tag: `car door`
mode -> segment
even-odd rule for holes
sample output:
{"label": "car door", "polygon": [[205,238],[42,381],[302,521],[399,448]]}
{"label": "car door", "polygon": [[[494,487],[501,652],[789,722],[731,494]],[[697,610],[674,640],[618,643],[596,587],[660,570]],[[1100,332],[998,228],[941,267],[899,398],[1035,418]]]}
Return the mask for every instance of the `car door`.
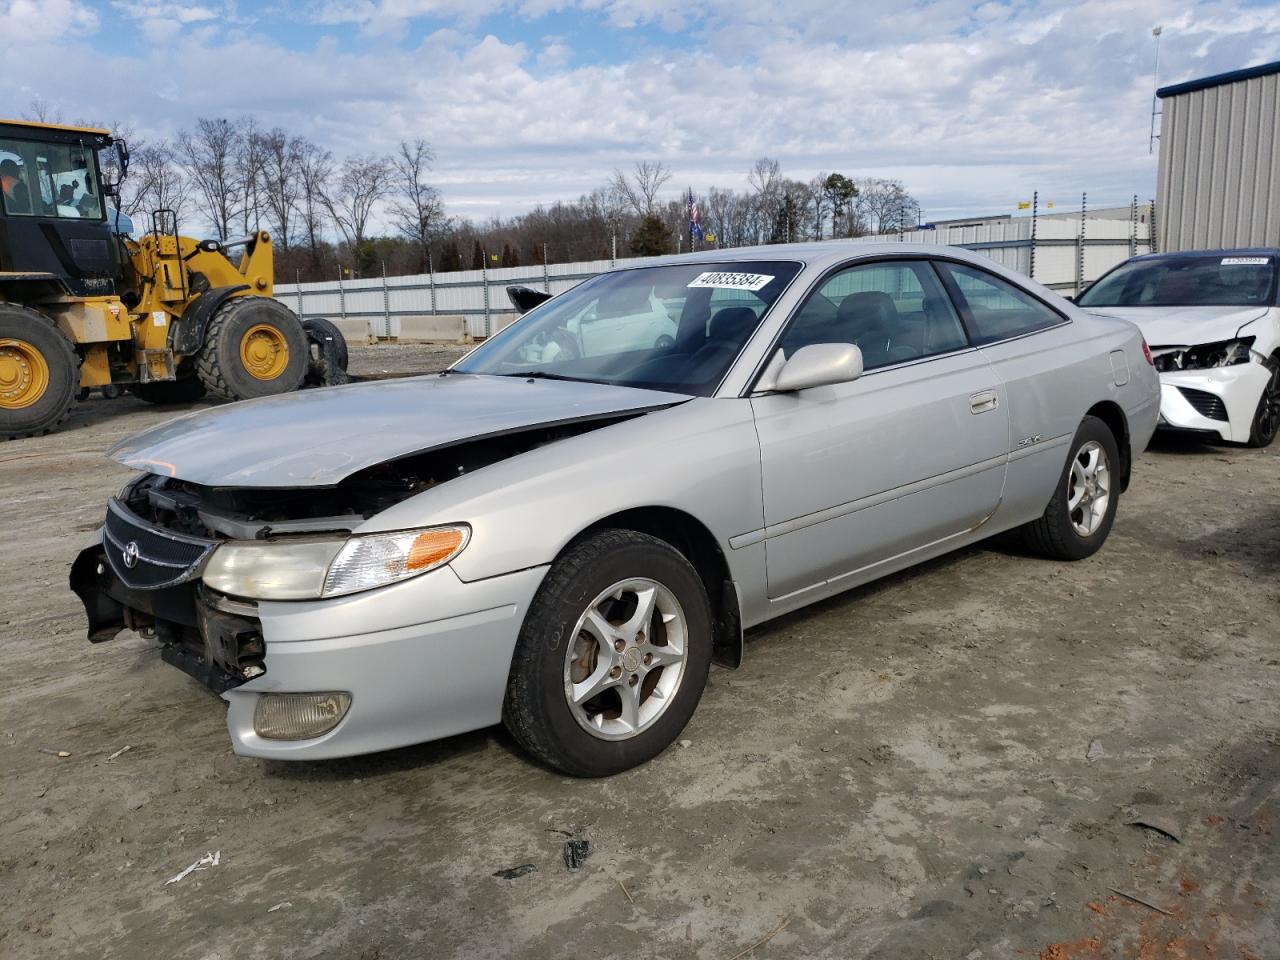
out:
{"label": "car door", "polygon": [[[967,327],[971,340],[991,363],[1008,393],[1010,417],[1010,456],[1002,515],[1019,518],[1039,515],[1064,466],[1068,446],[1079,424],[1081,410],[1077,397],[1082,383],[1094,382],[1096,354],[1082,345],[1068,318],[1027,290],[976,265],[942,261],[938,268]],[[1117,385],[1127,379],[1128,372],[1122,352],[1114,364]]]}
{"label": "car door", "polygon": [[986,358],[969,344],[961,323],[930,262],[924,258],[866,262],[835,270],[818,285],[789,321],[778,345],[786,356],[811,343],[853,342],[862,349],[865,373],[852,382],[789,393],[769,393],[751,398],[761,449],[768,593],[771,601],[782,601],[867,580],[897,558],[972,530],[992,514],[999,503],[1007,458],[1009,422],[1003,387]]}

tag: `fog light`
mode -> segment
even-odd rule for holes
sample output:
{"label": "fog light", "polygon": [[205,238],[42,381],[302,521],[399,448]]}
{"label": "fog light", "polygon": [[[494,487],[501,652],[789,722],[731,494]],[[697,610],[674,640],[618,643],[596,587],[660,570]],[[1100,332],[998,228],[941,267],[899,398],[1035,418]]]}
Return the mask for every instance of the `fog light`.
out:
{"label": "fog light", "polygon": [[265,739],[280,740],[297,740],[317,737],[331,730],[343,719],[351,704],[351,696],[345,692],[297,694],[264,694],[259,696],[255,709],[254,728],[257,735]]}

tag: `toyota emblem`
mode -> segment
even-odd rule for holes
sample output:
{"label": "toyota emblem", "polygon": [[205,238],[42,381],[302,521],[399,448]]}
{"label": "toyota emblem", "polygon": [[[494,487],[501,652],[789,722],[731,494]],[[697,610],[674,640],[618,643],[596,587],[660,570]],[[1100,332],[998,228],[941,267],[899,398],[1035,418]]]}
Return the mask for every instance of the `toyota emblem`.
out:
{"label": "toyota emblem", "polygon": [[130,541],[122,551],[122,560],[126,568],[133,569],[138,563],[140,554],[138,546],[135,541]]}

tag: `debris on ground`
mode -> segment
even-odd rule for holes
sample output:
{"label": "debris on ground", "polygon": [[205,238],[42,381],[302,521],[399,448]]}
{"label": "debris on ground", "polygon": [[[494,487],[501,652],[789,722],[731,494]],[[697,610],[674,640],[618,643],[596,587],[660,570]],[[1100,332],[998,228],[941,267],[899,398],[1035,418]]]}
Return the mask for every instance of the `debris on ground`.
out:
{"label": "debris on ground", "polygon": [[580,869],[593,850],[590,839],[570,839],[565,842],[563,853],[564,864],[571,872]]}
{"label": "debris on ground", "polygon": [[1174,916],[1174,914],[1142,898],[1109,886],[1109,891],[1123,898],[1146,907],[1166,916]]}
{"label": "debris on ground", "polygon": [[780,924],[764,936],[730,958],[730,960],[740,960],[760,947],[767,943],[775,936],[789,925],[792,919],[792,915],[788,915]]}
{"label": "debris on ground", "polygon": [[692,741],[688,739],[683,739],[679,741],[679,745],[683,748],[687,748],[692,745]]}
{"label": "debris on ground", "polygon": [[1169,817],[1145,816],[1126,821],[1125,825],[1136,827],[1160,834],[1177,843],[1181,843],[1180,836],[1180,826]]}
{"label": "debris on ground", "polygon": [[49,748],[38,748],[38,752],[52,756],[55,756],[61,758],[67,758],[73,755],[69,751],[61,750],[57,750]]}
{"label": "debris on ground", "polygon": [[292,907],[292,903],[289,901],[283,901],[272,906],[267,909],[267,913],[272,913],[282,909]]}
{"label": "debris on ground", "polygon": [[205,855],[174,876],[165,881],[164,885],[174,884],[181,881],[194,872],[220,865],[220,850]]}
{"label": "debris on ground", "polygon": [[1093,761],[1105,755],[1100,739],[1093,739],[1090,743],[1085,756],[1086,760]]}
{"label": "debris on ground", "polygon": [[493,873],[492,876],[505,880],[513,880],[536,871],[538,867],[531,863],[526,863],[521,865],[499,870]]}
{"label": "debris on ground", "polygon": [[114,752],[107,757],[105,762],[110,763],[114,761],[125,753],[132,749],[132,745],[127,744]]}

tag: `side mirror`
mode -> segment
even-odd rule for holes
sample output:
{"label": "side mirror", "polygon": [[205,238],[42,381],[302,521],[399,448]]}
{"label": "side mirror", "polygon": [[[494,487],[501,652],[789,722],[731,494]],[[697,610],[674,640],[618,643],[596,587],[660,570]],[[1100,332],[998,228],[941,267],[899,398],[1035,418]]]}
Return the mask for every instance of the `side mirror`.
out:
{"label": "side mirror", "polygon": [[860,377],[863,372],[863,358],[859,346],[847,343],[824,343],[808,345],[799,349],[787,360],[778,373],[772,389],[778,392],[793,392],[815,387],[850,382]]}

